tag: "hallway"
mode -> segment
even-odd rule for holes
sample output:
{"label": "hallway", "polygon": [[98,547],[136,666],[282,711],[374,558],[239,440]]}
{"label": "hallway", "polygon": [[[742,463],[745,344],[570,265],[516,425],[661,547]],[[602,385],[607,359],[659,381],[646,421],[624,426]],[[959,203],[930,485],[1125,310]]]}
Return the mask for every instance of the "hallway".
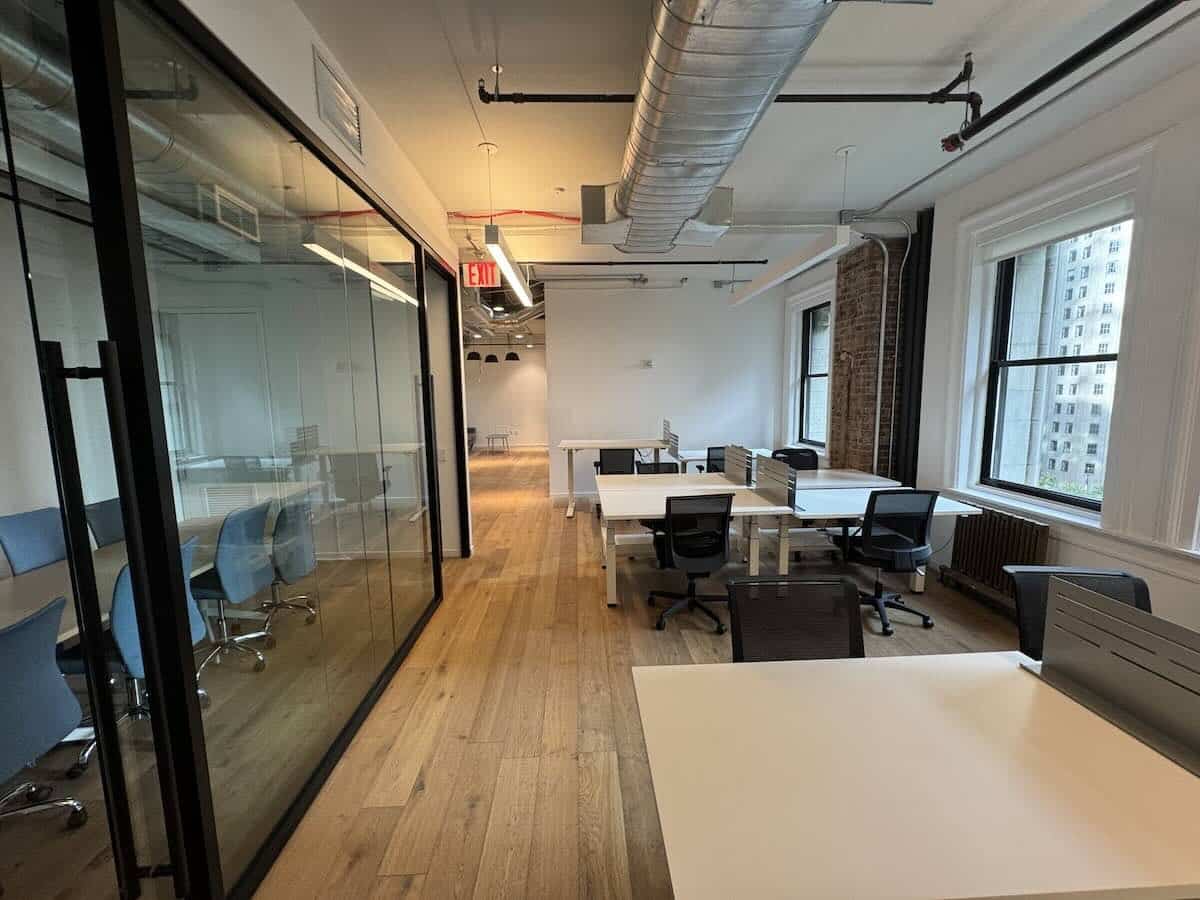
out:
{"label": "hallway", "polygon": [[[715,636],[698,617],[680,616],[663,633],[653,630],[654,614],[640,597],[653,584],[673,583],[673,574],[656,572],[648,559],[621,565],[619,590],[626,603],[616,611],[605,608],[597,522],[585,503],[576,519],[568,521],[547,497],[548,462],[545,450],[519,450],[503,455],[478,454],[470,461],[476,553],[470,559],[446,561],[444,601],[340,762],[258,893],[261,898],[354,897],[668,897],[672,894],[630,670],[633,665],[728,662],[729,636]],[[899,621],[892,639],[876,635],[877,623],[867,619],[867,656],[1008,649],[1016,645],[1015,627],[961,595],[942,589],[933,578],[920,604],[938,620],[932,632]]]}

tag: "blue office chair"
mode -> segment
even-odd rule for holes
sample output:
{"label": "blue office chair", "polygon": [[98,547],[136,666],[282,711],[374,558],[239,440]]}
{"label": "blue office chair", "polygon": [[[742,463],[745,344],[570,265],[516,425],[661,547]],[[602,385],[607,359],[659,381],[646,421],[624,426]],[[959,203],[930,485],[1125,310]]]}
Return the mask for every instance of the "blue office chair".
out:
{"label": "blue office chair", "polygon": [[275,615],[282,610],[302,611],[306,613],[305,625],[311,625],[316,621],[317,611],[308,594],[291,595],[285,599],[281,597],[281,585],[294,585],[316,570],[316,557],[309,505],[305,500],[284,505],[276,518],[273,531],[272,554],[275,576],[271,586],[272,597],[260,606],[268,614],[263,628],[268,634],[266,647],[274,646],[274,638],[269,635]]}
{"label": "blue office chair", "polygon": [[226,605],[244,603],[272,585],[275,575],[270,553],[265,543],[265,528],[273,501],[234,511],[225,517],[218,538],[213,569],[192,580],[193,595],[200,600],[217,600],[217,633],[213,647],[197,669],[198,676],[210,662],[222,655],[237,652],[255,656],[254,671],[259,672],[265,669],[267,659],[260,651],[247,645],[250,641],[265,639],[269,634],[264,630],[234,636],[230,634],[226,613]]}
{"label": "blue office chair", "polygon": [[[129,719],[144,719],[150,716],[144,684],[146,676],[129,567],[125,565],[120,572],[114,585],[111,608],[108,655],[110,684],[121,678],[125,679],[127,695],[126,708],[118,720],[118,725]],[[188,575],[193,568],[195,551],[199,544],[199,537],[192,537],[181,545],[180,552],[191,638],[194,647],[208,635],[207,623],[193,596]],[[58,665],[65,675],[83,675],[85,670],[80,648],[76,647],[59,654]],[[76,761],[66,772],[67,777],[79,777],[88,766],[97,746],[94,738],[81,751]],[[202,707],[208,705],[207,693],[198,688]]]}
{"label": "blue office chair", "polygon": [[121,504],[119,497],[87,505],[85,509],[85,514],[98,548],[125,541]]}
{"label": "blue office chair", "polygon": [[[66,601],[61,597],[21,621],[0,631],[0,782],[7,781],[39,756],[52,749],[82,721],[81,707],[56,665],[55,656],[59,624]],[[60,809],[69,809],[68,827],[78,828],[87,821],[87,809],[81,801],[68,797],[51,800],[52,785],[24,781],[0,798],[0,820]]]}
{"label": "blue office chair", "polygon": [[52,506],[26,512],[0,517],[0,545],[6,556],[13,574],[17,575],[61,561],[66,558],[66,547],[60,511]]}

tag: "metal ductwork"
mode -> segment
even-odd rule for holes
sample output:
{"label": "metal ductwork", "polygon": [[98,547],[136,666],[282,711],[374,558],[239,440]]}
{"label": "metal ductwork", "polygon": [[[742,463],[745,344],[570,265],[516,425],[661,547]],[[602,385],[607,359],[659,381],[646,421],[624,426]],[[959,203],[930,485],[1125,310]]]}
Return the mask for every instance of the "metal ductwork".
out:
{"label": "metal ductwork", "polygon": [[678,244],[712,245],[732,222],[731,190],[713,191],[775,97],[817,36],[837,4],[822,0],[655,0],[646,54],[619,182],[609,186],[584,186],[583,242],[611,243],[628,252],[667,252]]}

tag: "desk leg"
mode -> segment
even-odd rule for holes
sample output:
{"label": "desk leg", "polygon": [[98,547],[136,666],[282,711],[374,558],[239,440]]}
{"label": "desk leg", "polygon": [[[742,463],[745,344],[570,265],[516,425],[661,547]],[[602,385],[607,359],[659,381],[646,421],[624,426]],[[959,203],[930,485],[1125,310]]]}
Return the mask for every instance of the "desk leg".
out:
{"label": "desk leg", "polygon": [[607,527],[605,537],[605,557],[607,564],[605,569],[606,581],[606,596],[607,606],[614,607],[619,605],[617,594],[617,561],[615,539],[615,528]]}
{"label": "desk leg", "polygon": [[574,449],[567,449],[567,469],[568,503],[566,513],[566,518],[573,518],[575,514],[575,482]]}
{"label": "desk leg", "polygon": [[784,576],[788,574],[790,561],[790,516],[779,516],[778,521],[778,552],[777,571],[779,575]]}
{"label": "desk leg", "polygon": [[745,519],[749,546],[748,558],[748,571],[751,576],[759,576],[760,568],[760,535],[757,517],[750,516]]}
{"label": "desk leg", "polygon": [[661,452],[659,448],[653,448],[653,461],[657,466],[660,462],[660,456]]}
{"label": "desk leg", "polygon": [[909,576],[909,588],[912,593],[924,593],[925,589],[926,566],[920,566]]}

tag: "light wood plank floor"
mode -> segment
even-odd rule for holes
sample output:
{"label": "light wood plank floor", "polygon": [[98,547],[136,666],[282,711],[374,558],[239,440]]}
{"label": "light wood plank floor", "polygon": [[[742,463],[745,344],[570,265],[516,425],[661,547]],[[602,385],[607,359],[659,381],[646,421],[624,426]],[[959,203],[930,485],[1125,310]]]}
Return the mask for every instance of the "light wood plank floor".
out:
{"label": "light wood plank floor", "polygon": [[[655,570],[649,560],[622,561],[618,588],[626,603],[616,611],[605,608],[597,522],[585,502],[571,522],[547,498],[548,459],[545,450],[473,458],[471,476],[476,551],[470,560],[447,560],[443,604],[338,766],[257,894],[266,900],[324,897],[670,897],[671,889],[630,669],[634,665],[729,661],[729,636],[715,636],[700,617],[680,616],[663,633],[653,630],[653,613],[641,598],[651,585],[672,585],[675,575]],[[929,632],[897,615],[895,637],[880,637],[877,622],[866,616],[868,655],[977,651],[1014,648],[1016,631],[1007,621],[933,581],[917,604],[935,616],[938,626]]]}

